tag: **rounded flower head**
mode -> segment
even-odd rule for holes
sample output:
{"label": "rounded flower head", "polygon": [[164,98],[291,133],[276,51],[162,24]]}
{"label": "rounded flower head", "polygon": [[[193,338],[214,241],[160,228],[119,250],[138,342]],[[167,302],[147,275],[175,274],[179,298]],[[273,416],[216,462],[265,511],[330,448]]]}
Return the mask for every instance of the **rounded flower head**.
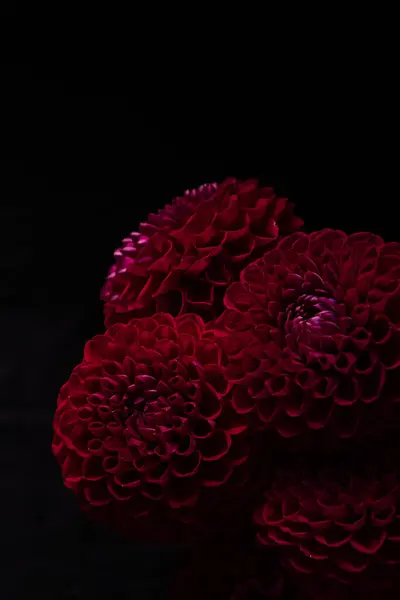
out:
{"label": "rounded flower head", "polygon": [[53,451],[61,466],[65,485],[76,492],[84,508],[126,532],[137,533],[139,521],[155,519],[159,532],[173,520],[172,533],[177,534],[176,520],[195,525],[205,513],[218,516],[218,507],[228,499],[230,507],[234,502],[234,492],[243,482],[242,475],[247,457],[247,447],[241,432],[223,411],[223,398],[230,388],[223,375],[221,350],[211,332],[206,332],[201,317],[186,314],[176,319],[167,314],[158,314],[152,317],[134,320],[127,324],[116,324],[103,335],[97,336],[86,344],[83,362],[75,368],[69,380],[61,389],[54,424]]}
{"label": "rounded flower head", "polygon": [[258,538],[261,544],[278,549],[282,562],[303,584],[313,598],[378,598],[383,592],[392,592],[394,581],[400,582],[400,481],[398,473],[390,470],[380,471],[376,468],[369,468],[350,476],[339,472],[321,472],[316,475],[299,471],[292,473],[281,473],[266,493],[264,503],[256,511],[255,520],[259,528]]}
{"label": "rounded flower head", "polygon": [[215,325],[227,331],[250,331],[259,345],[259,359],[251,372],[238,376],[232,405],[238,413],[255,415],[259,425],[273,430],[286,438],[309,432],[308,441],[319,432],[324,435],[324,444],[359,435],[378,434],[398,420],[396,411],[400,398],[400,243],[386,243],[378,236],[368,233],[347,235],[340,231],[324,230],[310,234],[297,233],[282,239],[277,246],[243,270],[240,282],[234,283],[228,288],[225,299],[226,311]]}
{"label": "rounded flower head", "polygon": [[243,182],[228,178],[222,185],[209,184],[187,192],[157,213],[150,215],[147,222],[140,225],[138,232],[134,232],[124,240],[121,248],[115,252],[115,265],[111,268],[101,296],[105,302],[105,321],[107,326],[117,322],[127,322],[133,317],[149,316],[158,311],[167,312],[174,315],[191,312],[199,314],[209,321],[223,310],[223,294],[228,284],[237,279],[242,268],[261,254],[278,236],[296,231],[303,222],[292,214],[292,206],[286,199],[276,198],[272,189],[259,187],[255,179]]}

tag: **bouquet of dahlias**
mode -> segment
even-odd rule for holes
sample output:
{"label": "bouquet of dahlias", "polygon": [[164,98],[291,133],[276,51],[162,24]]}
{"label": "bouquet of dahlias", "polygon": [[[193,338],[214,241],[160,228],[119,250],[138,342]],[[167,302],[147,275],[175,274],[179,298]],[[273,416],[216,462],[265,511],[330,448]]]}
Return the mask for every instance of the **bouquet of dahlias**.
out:
{"label": "bouquet of dahlias", "polygon": [[61,389],[55,414],[53,448],[66,486],[74,491],[83,510],[133,539],[185,543],[191,549],[188,567],[179,575],[171,598],[189,593],[190,597],[235,600],[278,599],[395,598],[400,570],[400,456],[395,445],[400,426],[400,243],[386,242],[373,233],[347,233],[326,229],[305,234],[302,220],[293,214],[293,205],[256,181],[226,180],[223,184],[206,184],[175,199],[122,241],[102,291],[106,329],[86,344],[82,360]]}

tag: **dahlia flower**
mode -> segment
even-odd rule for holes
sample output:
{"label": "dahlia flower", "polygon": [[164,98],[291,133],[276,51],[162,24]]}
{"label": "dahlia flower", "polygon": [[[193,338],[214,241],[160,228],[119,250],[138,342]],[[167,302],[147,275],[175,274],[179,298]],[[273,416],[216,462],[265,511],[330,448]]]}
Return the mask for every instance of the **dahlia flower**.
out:
{"label": "dahlia flower", "polygon": [[292,472],[281,472],[265,494],[264,502],[255,512],[255,521],[259,528],[258,539],[261,544],[278,549],[282,564],[293,574],[313,598],[351,598],[360,597],[375,598],[385,593],[390,594],[395,580],[399,583],[400,567],[400,479],[397,470],[381,469],[375,466],[361,469],[352,473],[337,470],[314,473],[298,471]]}
{"label": "dahlia flower", "polygon": [[139,231],[130,234],[115,253],[115,263],[111,268],[101,296],[104,301],[105,322],[107,326],[117,322],[127,322],[133,317],[150,316],[157,312],[168,312],[174,315],[190,312],[200,314],[207,321],[219,314],[223,308],[222,298],[227,285],[238,278],[242,268],[261,254],[280,236],[295,231],[302,225],[302,221],[293,215],[292,204],[285,199],[276,197],[271,188],[260,187],[255,180],[242,181],[227,179],[223,184],[208,184],[187,192],[148,218],[148,222],[140,224]]}
{"label": "dahlia flower", "polygon": [[[247,454],[246,434],[224,410],[223,400],[230,387],[223,374],[221,347],[211,332],[207,332],[200,316],[187,314],[175,319],[168,314],[157,314],[152,317],[132,320],[129,324],[115,324],[103,335],[98,335],[86,344],[83,362],[74,369],[71,376],[60,392],[54,423],[53,451],[61,467],[65,485],[76,492],[83,508],[127,533],[136,534],[143,519],[158,523],[152,529],[161,533],[164,524],[173,537],[177,533],[176,520],[202,528],[207,515],[220,519],[219,506],[225,515],[235,508],[235,494],[242,484]],[[171,519],[175,524],[169,530]]]}
{"label": "dahlia flower", "polygon": [[231,372],[229,376],[232,381],[236,378],[236,386],[232,394],[232,405],[238,414],[255,418],[258,425],[278,433],[281,439],[307,434],[310,441],[319,431],[324,445],[356,436],[376,436],[397,425],[400,395],[400,243],[386,243],[379,237],[370,233],[347,234],[327,229],[309,234],[295,233],[283,239],[271,250],[242,270],[240,280],[228,288],[225,298],[226,309],[213,326],[227,333],[241,332],[253,337],[253,365],[247,372]]}

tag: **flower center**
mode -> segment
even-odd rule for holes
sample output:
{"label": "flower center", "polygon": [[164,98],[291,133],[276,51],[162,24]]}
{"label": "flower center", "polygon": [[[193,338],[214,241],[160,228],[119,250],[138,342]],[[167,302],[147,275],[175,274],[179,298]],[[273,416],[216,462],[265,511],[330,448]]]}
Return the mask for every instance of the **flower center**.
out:
{"label": "flower center", "polygon": [[286,308],[284,329],[286,333],[291,333],[296,337],[297,341],[312,345],[318,337],[334,335],[338,330],[336,307],[336,303],[335,299],[327,297],[308,294],[304,294],[296,298],[298,299]]}

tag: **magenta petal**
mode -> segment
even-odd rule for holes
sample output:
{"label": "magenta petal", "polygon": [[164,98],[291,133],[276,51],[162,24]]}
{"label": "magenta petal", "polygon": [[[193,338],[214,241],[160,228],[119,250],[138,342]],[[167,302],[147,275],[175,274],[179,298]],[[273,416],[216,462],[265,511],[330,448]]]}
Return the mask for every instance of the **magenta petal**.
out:
{"label": "magenta petal", "polygon": [[198,445],[203,461],[217,461],[219,460],[228,453],[232,443],[231,436],[223,430],[215,430],[210,436],[203,440],[199,440]]}
{"label": "magenta petal", "polygon": [[361,540],[353,539],[350,542],[351,546],[356,550],[361,553],[370,555],[374,554],[379,551],[382,547],[387,537],[387,533],[385,531],[381,531],[379,535],[375,537],[370,537],[362,541]]}

